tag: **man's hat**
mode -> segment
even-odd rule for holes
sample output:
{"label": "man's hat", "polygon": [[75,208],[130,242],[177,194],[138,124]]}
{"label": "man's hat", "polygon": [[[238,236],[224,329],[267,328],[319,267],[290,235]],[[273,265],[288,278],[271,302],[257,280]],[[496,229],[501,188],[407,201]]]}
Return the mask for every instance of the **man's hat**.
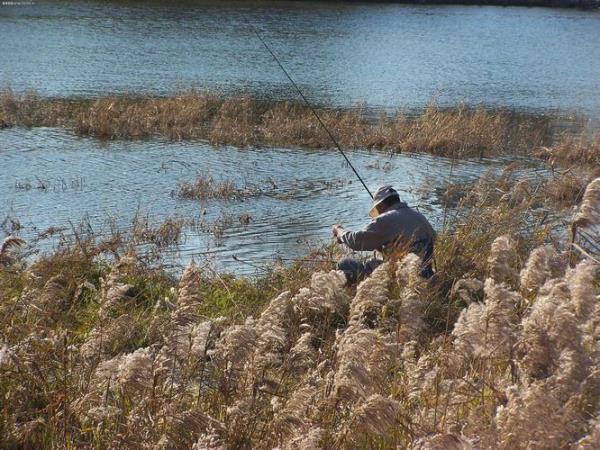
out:
{"label": "man's hat", "polygon": [[378,205],[388,198],[392,196],[398,196],[398,192],[390,185],[385,185],[379,188],[378,188],[373,198],[373,205],[369,213],[369,217],[376,217],[379,213],[378,208],[377,210]]}

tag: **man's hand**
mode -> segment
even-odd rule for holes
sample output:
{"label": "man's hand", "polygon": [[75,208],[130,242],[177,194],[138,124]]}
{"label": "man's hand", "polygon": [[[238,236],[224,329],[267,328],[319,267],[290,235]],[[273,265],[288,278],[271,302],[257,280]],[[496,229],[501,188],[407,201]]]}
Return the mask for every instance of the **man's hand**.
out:
{"label": "man's hand", "polygon": [[341,224],[335,224],[332,228],[332,230],[333,236],[337,238],[343,234],[345,230],[344,229]]}

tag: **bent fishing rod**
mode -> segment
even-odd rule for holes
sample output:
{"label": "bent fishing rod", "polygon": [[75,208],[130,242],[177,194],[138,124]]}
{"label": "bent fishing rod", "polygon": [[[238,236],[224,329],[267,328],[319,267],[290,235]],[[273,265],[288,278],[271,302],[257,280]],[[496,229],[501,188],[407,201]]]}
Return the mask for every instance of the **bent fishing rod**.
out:
{"label": "bent fishing rod", "polygon": [[257,28],[248,20],[245,21],[275,61],[295,89],[296,91],[317,120],[337,149],[344,158],[349,167],[350,167],[361,183],[371,198],[373,200],[373,195],[362,178],[338,143],[337,141],[322,120],[315,109],[308,100],[274,52],[259,32]]}

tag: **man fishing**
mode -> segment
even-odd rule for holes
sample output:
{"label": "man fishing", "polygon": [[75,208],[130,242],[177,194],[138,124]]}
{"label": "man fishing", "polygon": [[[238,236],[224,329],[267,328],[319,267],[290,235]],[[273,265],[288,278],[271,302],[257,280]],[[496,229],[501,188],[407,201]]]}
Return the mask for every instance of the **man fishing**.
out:
{"label": "man fishing", "polygon": [[346,258],[338,262],[338,269],[344,271],[349,283],[353,283],[369,275],[386,258],[398,256],[403,252],[413,252],[422,257],[421,277],[430,278],[433,274],[432,263],[435,232],[425,217],[400,200],[398,193],[390,186],[383,186],[373,195],[360,175],[325,124],[279,59],[252,23],[248,22],[255,34],[293,86],[306,105],[310,108],[315,118],[340,153],[366,190],[373,199],[373,206],[369,214],[373,219],[365,229],[357,232],[347,231],[340,225],[334,225],[333,233],[339,243],[347,245],[351,249],[359,251],[377,251],[381,254],[382,258],[373,258],[365,263],[351,258]]}
{"label": "man fishing", "polygon": [[347,231],[340,224],[333,225],[333,233],[339,244],[343,244],[355,251],[377,251],[380,257],[374,257],[363,263],[355,258],[345,258],[338,262],[337,268],[345,273],[349,284],[355,283],[368,276],[386,259],[406,253],[414,253],[420,256],[422,260],[422,267],[420,275],[425,278],[430,278],[433,274],[432,263],[435,232],[426,218],[420,213],[401,201],[398,192],[391,186],[387,185],[379,188],[373,197],[373,206],[369,213],[373,219],[362,231]]}

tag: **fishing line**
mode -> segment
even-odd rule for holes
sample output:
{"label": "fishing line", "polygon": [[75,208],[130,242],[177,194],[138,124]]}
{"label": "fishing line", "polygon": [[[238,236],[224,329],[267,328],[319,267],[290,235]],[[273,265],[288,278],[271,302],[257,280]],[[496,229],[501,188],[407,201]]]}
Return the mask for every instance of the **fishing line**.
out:
{"label": "fishing line", "polygon": [[245,20],[246,22],[256,35],[259,40],[267,50],[288,79],[304,102],[310,110],[336,147],[368,193],[372,199],[373,195],[362,178],[332,134],[322,120],[314,108],[303,93],[279,59],[261,35],[258,30],[249,20]]}

